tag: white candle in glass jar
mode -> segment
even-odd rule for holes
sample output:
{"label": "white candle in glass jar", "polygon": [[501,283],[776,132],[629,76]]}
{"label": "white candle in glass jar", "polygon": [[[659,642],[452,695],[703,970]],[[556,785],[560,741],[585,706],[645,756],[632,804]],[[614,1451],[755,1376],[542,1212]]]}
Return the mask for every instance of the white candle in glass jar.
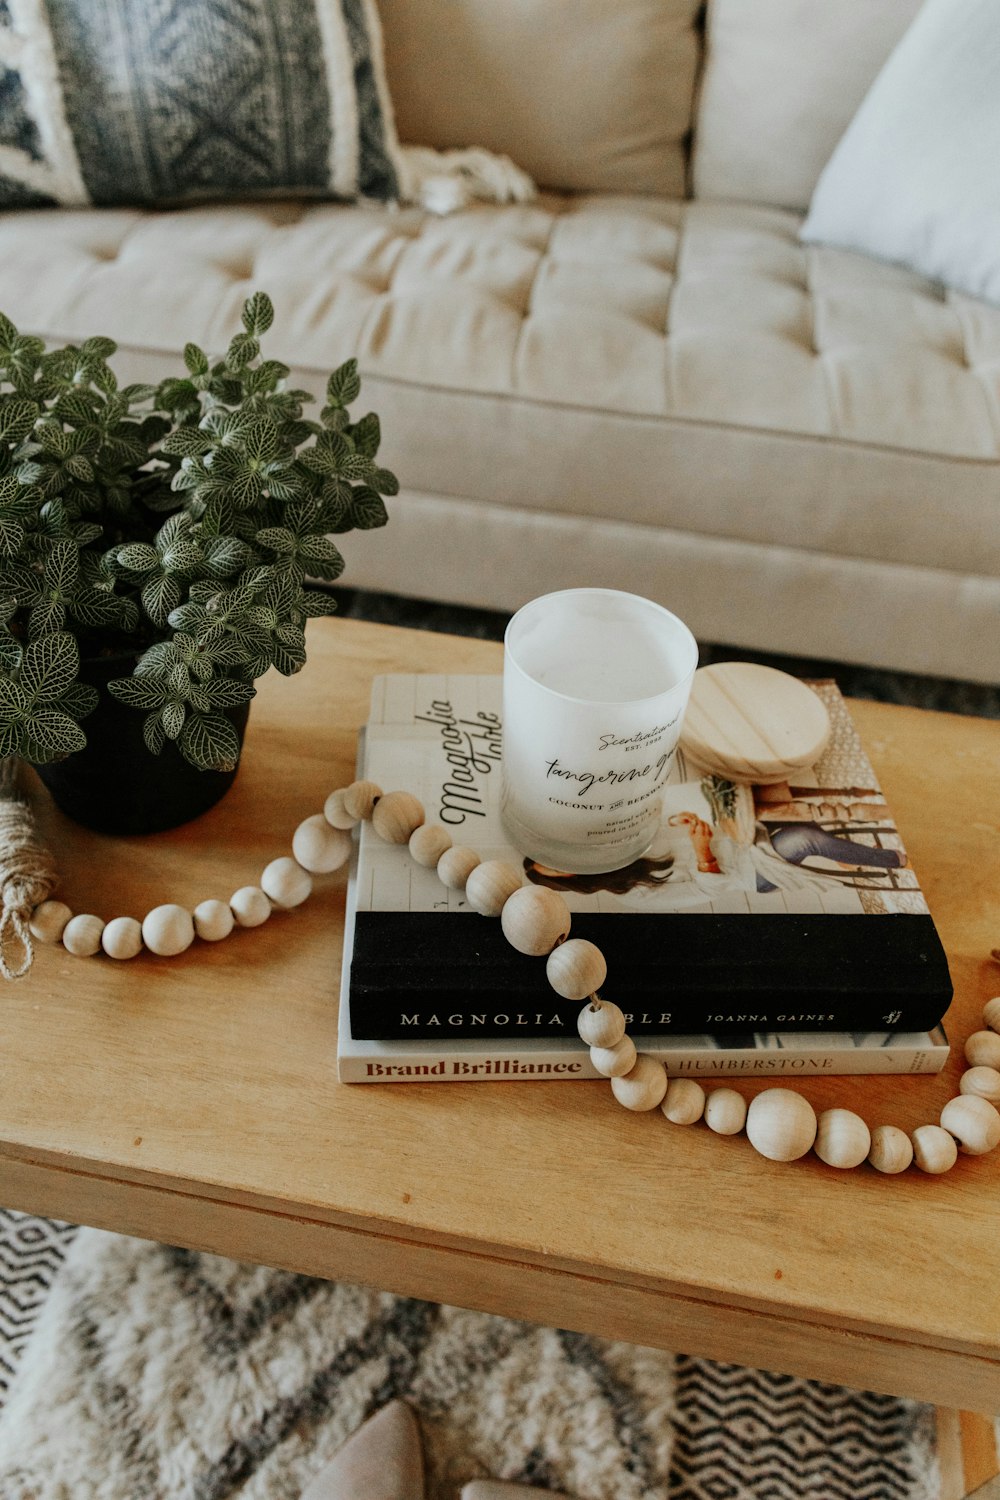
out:
{"label": "white candle in glass jar", "polygon": [[619,869],[641,856],[651,843],[660,818],[663,788],[673,759],[697,661],[697,645],[687,626],[665,608],[638,596],[606,589],[574,589],[541,597],[524,606],[510,621],[505,637],[503,689],[503,823],[508,836],[523,854],[558,871],[580,873]]}

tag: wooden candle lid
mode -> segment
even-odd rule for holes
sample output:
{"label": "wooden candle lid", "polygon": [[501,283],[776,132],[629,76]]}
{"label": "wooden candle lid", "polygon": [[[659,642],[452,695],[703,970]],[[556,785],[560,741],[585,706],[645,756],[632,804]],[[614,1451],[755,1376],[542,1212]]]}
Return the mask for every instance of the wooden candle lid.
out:
{"label": "wooden candle lid", "polygon": [[702,667],[695,675],[680,742],[684,755],[702,769],[738,783],[764,784],[787,780],[815,763],[829,739],[830,723],[825,705],[809,687],[789,675],[766,666],[740,661]]}

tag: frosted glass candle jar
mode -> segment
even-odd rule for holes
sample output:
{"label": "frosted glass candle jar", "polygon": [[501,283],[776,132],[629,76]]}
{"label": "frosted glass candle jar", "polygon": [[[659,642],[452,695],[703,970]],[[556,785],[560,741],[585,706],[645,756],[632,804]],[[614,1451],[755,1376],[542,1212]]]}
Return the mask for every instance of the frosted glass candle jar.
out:
{"label": "frosted glass candle jar", "polygon": [[660,817],[663,788],[673,759],[697,661],[697,643],[681,620],[657,604],[630,594],[604,589],[574,589],[536,598],[514,615],[506,631],[503,682],[503,825],[514,846],[525,855],[559,872],[586,873],[619,869],[641,856],[652,842]]}

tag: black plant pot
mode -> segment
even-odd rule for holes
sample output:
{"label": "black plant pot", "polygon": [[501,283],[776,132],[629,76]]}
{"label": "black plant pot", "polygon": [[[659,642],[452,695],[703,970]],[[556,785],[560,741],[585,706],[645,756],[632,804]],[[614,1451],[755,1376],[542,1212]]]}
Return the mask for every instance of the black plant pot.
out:
{"label": "black plant pot", "polygon": [[[215,805],[231,787],[238,771],[199,770],[185,760],[173,742],[168,741],[158,755],[151,754],[143,740],[144,713],[115,700],[106,689],[108,681],[131,674],[136,658],[133,654],[82,661],[80,679],[99,689],[100,705],[82,722],[88,745],[65,759],[35,767],[59,809],[72,820],[99,832],[123,835],[142,835],[161,831],[187,823]],[[249,712],[249,703],[223,711],[238,733],[241,746]]]}

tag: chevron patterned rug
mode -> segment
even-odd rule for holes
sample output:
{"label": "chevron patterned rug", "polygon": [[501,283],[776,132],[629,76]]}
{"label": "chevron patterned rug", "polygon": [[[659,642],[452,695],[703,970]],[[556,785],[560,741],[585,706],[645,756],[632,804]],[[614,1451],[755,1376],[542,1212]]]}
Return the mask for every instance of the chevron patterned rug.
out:
{"label": "chevron patterned rug", "polygon": [[419,1415],[428,1465],[428,1500],[453,1500],[469,1479],[491,1477],[561,1491],[577,1500],[938,1500],[932,1410],[919,1404],[532,1326],[28,1217],[0,1211],[0,1485],[2,1500],[292,1500],[367,1416],[397,1395],[406,1398]]}

